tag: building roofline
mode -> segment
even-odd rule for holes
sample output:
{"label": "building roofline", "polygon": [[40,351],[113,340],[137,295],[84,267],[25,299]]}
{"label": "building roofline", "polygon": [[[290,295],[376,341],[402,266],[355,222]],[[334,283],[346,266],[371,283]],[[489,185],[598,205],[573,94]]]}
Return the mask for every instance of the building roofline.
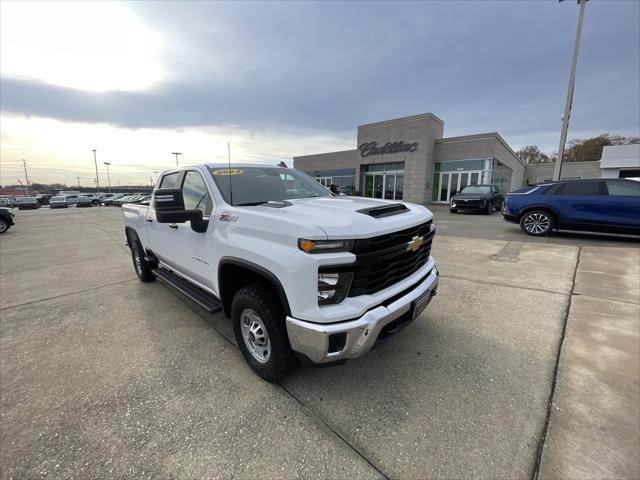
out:
{"label": "building roofline", "polygon": [[429,111],[428,113],[419,114],[392,119],[358,125],[357,128],[367,128],[380,126],[398,123],[402,123],[422,119],[432,119],[444,126],[444,121]]}
{"label": "building roofline", "polygon": [[485,138],[496,138],[514,157],[520,163],[524,166],[525,164],[518,156],[516,153],[509,145],[501,136],[498,132],[486,132],[486,133],[466,135],[453,137],[447,137],[434,140],[436,144],[447,143],[451,143],[469,141],[477,140]]}
{"label": "building roofline", "polygon": [[295,156],[294,155],[293,160],[314,157],[319,157],[323,156],[339,154],[348,153],[353,153],[359,151],[356,149],[350,149],[348,150],[344,150],[329,152],[313,154]]}

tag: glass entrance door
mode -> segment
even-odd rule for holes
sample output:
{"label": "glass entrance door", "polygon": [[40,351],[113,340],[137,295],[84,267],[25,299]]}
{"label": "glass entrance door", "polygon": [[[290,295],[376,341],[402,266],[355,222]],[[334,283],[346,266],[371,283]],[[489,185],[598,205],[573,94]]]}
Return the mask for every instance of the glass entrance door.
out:
{"label": "glass entrance door", "polygon": [[454,195],[469,185],[478,185],[482,177],[481,171],[466,171],[464,172],[447,172],[440,173],[440,186],[439,201],[448,203]]}
{"label": "glass entrance door", "polygon": [[365,182],[364,195],[365,197],[394,200],[400,200],[403,198],[404,178],[404,173],[386,173],[367,173],[365,176]]}

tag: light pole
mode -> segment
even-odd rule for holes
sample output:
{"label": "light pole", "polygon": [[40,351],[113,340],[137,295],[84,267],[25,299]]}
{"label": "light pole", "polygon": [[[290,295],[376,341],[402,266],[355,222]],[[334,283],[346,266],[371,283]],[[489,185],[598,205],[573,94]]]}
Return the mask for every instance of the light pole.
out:
{"label": "light pole", "polygon": [[109,166],[112,164],[109,162],[103,162],[103,164],[107,166],[108,185],[108,192],[111,193],[110,179],[109,170]]}
{"label": "light pole", "polygon": [[93,149],[94,160],[96,175],[97,194],[99,195],[100,193],[100,189],[98,172],[97,161],[96,153],[96,149]]}
{"label": "light pole", "polygon": [[[580,42],[586,2],[589,0],[578,0],[579,8],[577,26],[571,68],[563,118],[558,154],[554,171],[554,180],[560,180],[561,175],[562,163],[566,141],[567,133],[573,98],[577,62]],[[558,0],[561,2],[565,0]]]}
{"label": "light pole", "polygon": [[26,185],[26,193],[28,197],[29,195],[29,180],[27,172],[26,161],[24,158],[22,161],[23,163],[25,175]]}
{"label": "light pole", "polygon": [[180,152],[171,152],[172,155],[175,155],[176,162],[176,166],[178,166],[178,156],[183,154]]}

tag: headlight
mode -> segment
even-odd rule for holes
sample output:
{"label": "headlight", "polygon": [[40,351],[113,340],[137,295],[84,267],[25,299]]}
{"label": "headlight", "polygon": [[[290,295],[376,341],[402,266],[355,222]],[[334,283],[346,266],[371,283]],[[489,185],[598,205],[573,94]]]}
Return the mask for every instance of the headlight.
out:
{"label": "headlight", "polygon": [[353,277],[353,272],[339,272],[334,273],[326,272],[318,272],[318,287],[317,296],[319,305],[328,304],[335,304],[340,302],[346,297]]}
{"label": "headlight", "polygon": [[298,245],[300,249],[308,253],[340,252],[349,251],[353,245],[353,240],[316,240],[298,239]]}

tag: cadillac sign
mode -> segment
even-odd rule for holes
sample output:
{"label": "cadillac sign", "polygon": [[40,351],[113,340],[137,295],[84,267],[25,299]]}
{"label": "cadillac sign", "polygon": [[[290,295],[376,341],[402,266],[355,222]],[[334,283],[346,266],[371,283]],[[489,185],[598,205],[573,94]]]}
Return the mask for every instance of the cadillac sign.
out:
{"label": "cadillac sign", "polygon": [[376,141],[363,143],[359,147],[361,157],[367,157],[371,155],[375,155],[390,154],[404,152],[414,152],[418,147],[418,142],[410,143],[404,143],[404,141],[388,142],[383,146],[378,146]]}

